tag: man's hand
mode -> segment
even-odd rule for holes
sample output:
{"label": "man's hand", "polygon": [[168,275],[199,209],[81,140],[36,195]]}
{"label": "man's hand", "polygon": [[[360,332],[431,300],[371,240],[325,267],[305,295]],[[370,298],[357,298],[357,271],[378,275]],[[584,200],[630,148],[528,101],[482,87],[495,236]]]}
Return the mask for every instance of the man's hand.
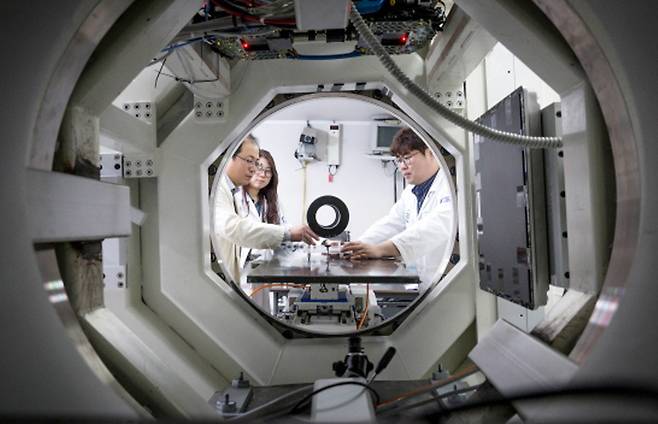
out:
{"label": "man's hand", "polygon": [[361,260],[359,259],[375,258],[380,257],[381,253],[378,248],[378,245],[369,244],[357,241],[349,242],[343,245],[341,251],[342,253],[350,255],[352,259]]}
{"label": "man's hand", "polygon": [[351,258],[356,260],[372,258],[391,257],[396,257],[400,255],[398,250],[392,242],[388,241],[378,244],[370,244],[356,241],[346,243],[342,247],[341,252],[345,254],[351,255]]}
{"label": "man's hand", "polygon": [[290,228],[290,235],[292,241],[302,241],[310,245],[314,245],[316,240],[319,240],[319,236],[311,230],[308,225],[302,225]]}

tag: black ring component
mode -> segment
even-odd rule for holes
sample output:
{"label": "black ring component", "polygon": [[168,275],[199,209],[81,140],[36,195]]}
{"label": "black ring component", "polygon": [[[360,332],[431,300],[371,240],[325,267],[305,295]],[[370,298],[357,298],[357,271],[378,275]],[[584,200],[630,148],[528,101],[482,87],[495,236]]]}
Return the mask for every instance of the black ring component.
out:
{"label": "black ring component", "polygon": [[[325,238],[331,238],[339,235],[346,229],[349,221],[349,213],[347,207],[344,202],[335,196],[325,195],[314,200],[310,205],[307,211],[307,221],[310,228],[319,236]],[[317,221],[316,217],[317,211],[323,206],[329,206],[335,211],[335,218],[333,222],[326,226],[320,225]]]}

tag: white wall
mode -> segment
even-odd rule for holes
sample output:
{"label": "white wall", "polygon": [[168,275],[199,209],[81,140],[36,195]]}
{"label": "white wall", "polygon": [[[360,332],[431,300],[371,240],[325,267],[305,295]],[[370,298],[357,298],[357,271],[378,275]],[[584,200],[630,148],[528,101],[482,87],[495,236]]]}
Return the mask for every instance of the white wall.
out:
{"label": "white wall", "polygon": [[[393,177],[393,164],[389,163],[384,169],[381,161],[364,156],[370,151],[371,121],[352,121],[336,122],[342,125],[341,156],[341,164],[332,182],[328,182],[328,167],[326,161],[319,161],[309,163],[306,170],[306,205],[302,205],[303,199],[304,173],[299,162],[293,156],[302,130],[306,125],[306,121],[276,120],[269,119],[263,122],[252,131],[262,148],[271,152],[275,160],[279,174],[279,197],[288,223],[294,225],[302,223],[302,213],[306,214],[306,207],[319,196],[330,194],[336,196],[345,202],[350,212],[349,230],[353,239],[357,238],[377,219],[387,213],[394,202]],[[330,121],[310,121],[311,127],[325,131],[329,130]],[[320,158],[326,158],[326,152],[319,149]]]}

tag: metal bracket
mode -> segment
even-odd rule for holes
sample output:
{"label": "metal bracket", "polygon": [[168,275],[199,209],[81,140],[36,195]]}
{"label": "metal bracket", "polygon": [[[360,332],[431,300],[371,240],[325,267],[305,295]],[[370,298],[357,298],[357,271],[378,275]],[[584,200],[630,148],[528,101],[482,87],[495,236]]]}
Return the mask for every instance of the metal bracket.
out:
{"label": "metal bracket", "polygon": [[135,154],[125,155],[123,159],[123,178],[149,178],[158,176],[158,172],[159,170],[157,161],[154,154],[143,153],[145,154]]}
{"label": "metal bracket", "polygon": [[[245,412],[247,406],[253,395],[253,387],[240,388],[231,386],[224,391],[215,392],[209,400],[208,403],[224,416],[239,414]],[[225,397],[228,393],[230,401],[235,402],[236,408],[235,414],[226,414],[221,412],[221,405]]]}
{"label": "metal bracket", "polygon": [[155,106],[153,103],[145,101],[138,101],[136,102],[127,102],[123,103],[122,108],[125,112],[130,114],[134,117],[145,122],[149,123],[149,124],[153,122],[155,115]]}
{"label": "metal bracket", "polygon": [[106,289],[125,289],[127,286],[126,265],[110,265],[108,266],[103,266],[103,281]]}
{"label": "metal bracket", "polygon": [[195,96],[194,101],[194,116],[197,122],[219,122],[224,120],[225,114],[227,109],[226,98],[204,99]]}
{"label": "metal bracket", "polygon": [[100,162],[100,173],[101,179],[105,178],[122,177],[123,175],[123,166],[122,155],[118,153],[114,154],[101,154],[99,162]]}

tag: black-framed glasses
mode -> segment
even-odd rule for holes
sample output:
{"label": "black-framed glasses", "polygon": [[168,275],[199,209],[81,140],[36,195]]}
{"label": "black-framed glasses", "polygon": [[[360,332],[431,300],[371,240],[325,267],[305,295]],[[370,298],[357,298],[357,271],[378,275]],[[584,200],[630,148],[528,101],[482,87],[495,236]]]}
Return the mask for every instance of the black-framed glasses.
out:
{"label": "black-framed glasses", "polygon": [[397,157],[393,159],[394,164],[398,167],[399,167],[403,164],[408,167],[410,162],[414,156],[420,153],[419,151],[416,151],[412,153],[401,157]]}
{"label": "black-framed glasses", "polygon": [[256,167],[256,171],[257,173],[261,173],[266,176],[270,178],[273,174],[272,170],[273,169],[264,167],[262,164],[257,164]]}
{"label": "black-framed glasses", "polygon": [[257,160],[257,159],[248,158],[244,158],[238,155],[236,155],[234,156],[242,160],[247,163],[249,167],[258,167]]}

